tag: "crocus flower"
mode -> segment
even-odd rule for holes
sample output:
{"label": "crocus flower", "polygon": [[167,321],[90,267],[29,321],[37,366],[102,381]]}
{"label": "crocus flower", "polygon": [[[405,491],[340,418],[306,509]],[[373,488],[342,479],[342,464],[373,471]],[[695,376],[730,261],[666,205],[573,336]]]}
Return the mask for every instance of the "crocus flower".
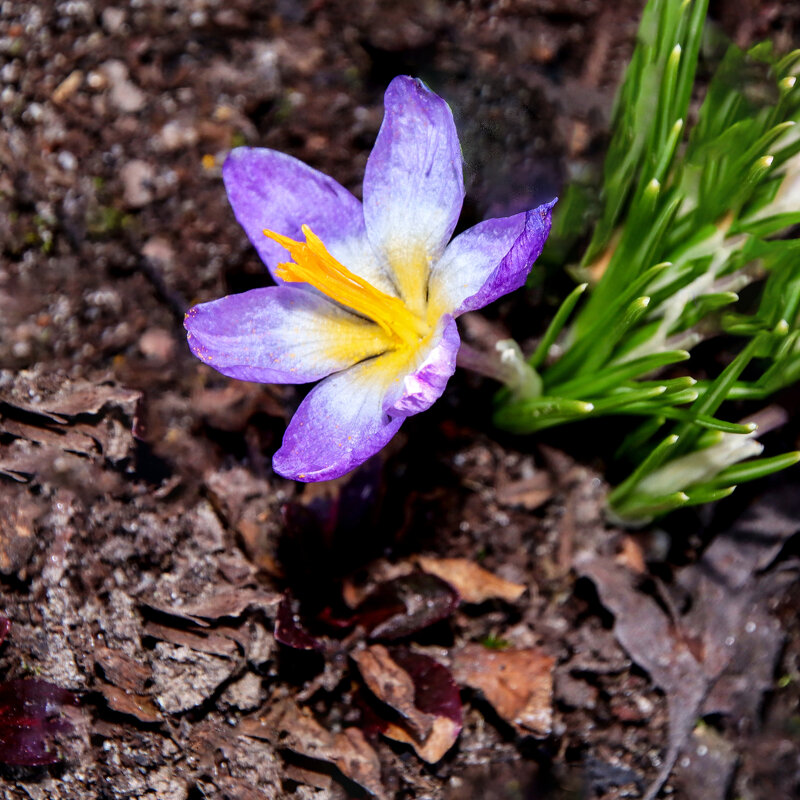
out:
{"label": "crocus flower", "polygon": [[451,239],[463,202],[462,158],[452,114],[447,104],[417,79],[396,77],[385,92],[385,117],[366,167],[362,202],[329,177],[287,155],[267,149],[235,148],[224,163],[223,176],[234,214],[278,284],[194,306],[185,316],[189,345],[196,356],[228,377],[257,382],[298,384],[322,380],[301,402],[273,459],[274,470],[285,477],[307,482],[331,479],[343,475],[380,450],[400,428],[406,418],[429,408],[441,395],[455,368],[460,341],[455,318],[522,286],[549,233],[552,202],[513,216],[485,221]]}

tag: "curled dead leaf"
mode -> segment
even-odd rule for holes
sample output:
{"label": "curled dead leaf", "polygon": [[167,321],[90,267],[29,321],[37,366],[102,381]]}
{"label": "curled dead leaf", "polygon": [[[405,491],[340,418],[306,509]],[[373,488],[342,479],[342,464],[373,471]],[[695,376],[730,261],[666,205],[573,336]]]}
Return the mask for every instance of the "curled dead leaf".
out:
{"label": "curled dead leaf", "polygon": [[394,709],[399,714],[414,733],[418,740],[423,740],[430,734],[436,716],[427,714],[418,709],[415,704],[415,687],[411,676],[393,660],[385,646],[376,644],[352,655],[367,686],[377,698]]}
{"label": "curled dead leaf", "polygon": [[379,584],[358,607],[354,615],[354,621],[366,629],[372,639],[394,640],[410,635],[450,616],[460,603],[458,593],[449,583],[432,574],[416,571]]}
{"label": "curled dead leaf", "polygon": [[390,651],[380,645],[375,645],[354,656],[366,683],[377,698],[397,712],[401,719],[397,721],[379,720],[379,730],[388,738],[411,745],[420,758],[429,763],[438,762],[455,743],[463,725],[459,690],[447,668],[428,656],[402,648],[394,648]]}

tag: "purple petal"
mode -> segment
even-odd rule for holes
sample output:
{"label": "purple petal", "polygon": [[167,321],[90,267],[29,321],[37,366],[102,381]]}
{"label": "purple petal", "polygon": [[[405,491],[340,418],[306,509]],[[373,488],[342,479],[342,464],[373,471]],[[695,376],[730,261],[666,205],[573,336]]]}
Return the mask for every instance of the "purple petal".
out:
{"label": "purple petal", "polygon": [[389,357],[385,355],[359,364],[345,371],[330,376],[312,390],[302,402],[286,430],[282,446],[273,456],[273,468],[281,475],[298,481],[311,482],[333,479],[345,474],[376,453],[392,438],[403,422],[402,418],[390,418],[382,409],[388,381],[393,377],[380,362]]}
{"label": "purple petal", "polygon": [[464,195],[461,152],[451,111],[446,103],[419,81],[401,75],[392,81],[385,94],[385,116],[375,145],[367,164],[364,182],[364,214],[368,237],[375,251],[383,254],[396,276],[396,285],[402,297],[416,311],[424,304],[429,265],[440,258],[458,220]]}
{"label": "purple petal", "polygon": [[389,351],[329,377],[309,393],[301,404],[287,429],[282,446],[273,459],[274,470],[285,477],[307,482],[328,480],[345,474],[379,451],[395,434],[406,417],[428,408],[441,394],[455,367],[455,359],[460,342],[455,321],[446,315],[425,344],[413,353],[403,350]]}
{"label": "purple petal", "polygon": [[304,240],[300,226],[307,224],[333,255],[353,272],[360,275],[385,291],[390,290],[391,283],[387,281],[365,237],[364,219],[361,204],[353,195],[333,179],[288,155],[268,149],[239,147],[231,151],[223,167],[223,177],[231,206],[238,221],[277,282],[282,283],[274,274],[276,265],[288,260],[288,252],[262,233],[265,228],[297,240]]}
{"label": "purple petal", "polygon": [[187,313],[185,321],[190,348],[197,357],[223,374],[237,379],[266,383],[302,383],[314,381],[387,350],[387,338],[377,325],[347,312],[316,293],[284,285],[253,290],[195,306]]}
{"label": "purple petal", "polygon": [[388,396],[386,411],[393,417],[407,417],[427,410],[442,394],[449,379],[455,371],[457,354],[460,344],[460,338],[455,320],[449,316],[445,316],[442,321],[443,327],[441,337],[437,345],[433,347],[425,360],[415,371],[404,378],[398,397]]}
{"label": "purple petal", "polygon": [[541,252],[551,227],[551,210],[556,201],[554,200],[530,211],[505,218],[487,220],[462,233],[454,239],[432,271],[429,287],[429,302],[432,307],[455,316],[484,306],[503,295],[523,286],[532,265]]}

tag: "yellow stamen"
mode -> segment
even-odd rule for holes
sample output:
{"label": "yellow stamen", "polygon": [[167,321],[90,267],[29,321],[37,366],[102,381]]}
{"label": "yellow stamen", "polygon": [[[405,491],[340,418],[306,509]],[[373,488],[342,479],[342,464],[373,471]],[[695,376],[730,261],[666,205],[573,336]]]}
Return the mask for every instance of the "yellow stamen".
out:
{"label": "yellow stamen", "polygon": [[307,225],[302,225],[302,231],[306,238],[305,242],[297,241],[269,230],[263,230],[264,234],[288,250],[294,262],[279,263],[276,274],[286,282],[305,282],[315,287],[332,299],[351,309],[358,314],[374,321],[389,335],[408,345],[414,345],[431,331],[429,326],[409,310],[400,298],[384,293],[350,271],[330,254],[323,243]]}

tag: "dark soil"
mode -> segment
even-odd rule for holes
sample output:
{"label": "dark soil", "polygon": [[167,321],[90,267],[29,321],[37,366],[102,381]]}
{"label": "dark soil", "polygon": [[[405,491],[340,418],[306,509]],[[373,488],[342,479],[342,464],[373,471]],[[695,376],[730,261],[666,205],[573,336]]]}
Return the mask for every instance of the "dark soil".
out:
{"label": "dark soil", "polygon": [[[274,710],[296,700],[327,733],[358,727],[379,763],[378,793],[397,798],[639,798],[675,756],[663,793],[694,800],[788,798],[800,796],[800,646],[796,484],[790,474],[730,500],[728,506],[674,519],[661,528],[627,535],[603,522],[601,462],[585,455],[587,430],[541,441],[499,437],[486,426],[493,387],[459,374],[431,412],[408,421],[370,478],[376,501],[326,532],[286,524],[285,503],[311,504],[325,489],[295,485],[271,473],[270,457],[303,390],[231,382],[193,359],[183,339],[182,314],[193,303],[267,284],[270,280],[228,207],[219,171],[228,149],[244,143],[290,152],[359,193],[364,164],[382,119],[382,91],[396,73],[419,75],[452,106],[463,145],[468,198],[460,226],[534,206],[558,193],[568,176],[599,166],[612,100],[635,38],[640,0],[407,0],[271,0],[141,0],[129,3],[3,1],[0,10],[0,610],[13,624],[0,653],[0,680],[34,676],[78,693],[82,706],[67,711],[73,730],[59,739],[60,762],[48,767],[2,766],[0,796],[7,800],[333,798],[370,796],[349,765],[309,756],[308,734],[273,726]],[[520,599],[463,605],[449,618],[410,637],[415,648],[452,667],[468,641],[540,652],[552,658],[554,683],[541,702],[551,722],[535,736],[510,723],[476,689],[463,689],[464,730],[445,758],[429,766],[408,747],[371,734],[360,699],[367,692],[351,657],[365,642],[322,628],[317,611],[408,566],[418,555],[464,558],[527,589]],[[792,2],[712,3],[718,24],[742,45],[769,35],[782,50],[800,44],[800,15]],[[549,298],[536,288],[500,302],[484,318],[464,319],[466,333],[478,341],[509,332],[529,343],[542,329],[524,310]],[[277,600],[283,591],[298,599],[305,624],[325,639],[327,657],[277,644],[272,633]],[[187,614],[181,606],[203,601],[204,613]]]}

